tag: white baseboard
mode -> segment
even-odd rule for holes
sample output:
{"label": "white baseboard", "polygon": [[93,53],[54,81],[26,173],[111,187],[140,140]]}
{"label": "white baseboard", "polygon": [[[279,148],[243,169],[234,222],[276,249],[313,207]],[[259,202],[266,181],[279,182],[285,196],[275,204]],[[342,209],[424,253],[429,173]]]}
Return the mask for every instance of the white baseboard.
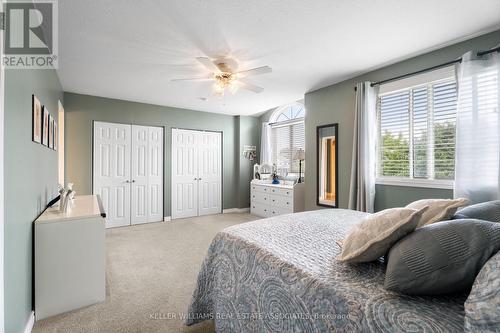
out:
{"label": "white baseboard", "polygon": [[164,217],[164,222],[168,222],[171,221],[171,216],[166,216],[168,217]]}
{"label": "white baseboard", "polygon": [[34,326],[35,320],[35,316],[33,310],[30,315],[27,323],[24,330],[24,333],[31,333]]}
{"label": "white baseboard", "polygon": [[249,207],[247,208],[237,208],[225,209],[223,210],[223,214],[240,213],[248,213],[250,212],[250,208]]}

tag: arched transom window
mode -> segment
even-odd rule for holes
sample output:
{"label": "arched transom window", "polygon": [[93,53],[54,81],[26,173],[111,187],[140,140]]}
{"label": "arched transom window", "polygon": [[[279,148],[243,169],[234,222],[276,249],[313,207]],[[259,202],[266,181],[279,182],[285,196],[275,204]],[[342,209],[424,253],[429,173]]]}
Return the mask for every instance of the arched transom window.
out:
{"label": "arched transom window", "polygon": [[299,103],[293,103],[295,104],[288,105],[284,107],[279,108],[272,114],[271,121],[273,124],[290,121],[297,120],[303,121],[305,116],[305,108],[303,104]]}
{"label": "arched transom window", "polygon": [[[303,104],[297,102],[292,104],[281,107],[276,110],[270,118],[271,134],[271,146],[273,163],[279,168],[286,169],[289,173],[298,175],[299,171],[299,160],[295,159],[299,150],[305,150],[305,128],[304,124],[305,112],[305,108]],[[304,170],[304,163],[301,168]]]}

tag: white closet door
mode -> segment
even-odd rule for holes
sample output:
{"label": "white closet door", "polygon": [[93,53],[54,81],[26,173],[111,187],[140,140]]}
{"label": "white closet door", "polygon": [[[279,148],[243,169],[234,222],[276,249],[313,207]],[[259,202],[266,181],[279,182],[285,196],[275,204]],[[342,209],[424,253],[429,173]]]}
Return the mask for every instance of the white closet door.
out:
{"label": "white closet door", "polygon": [[149,147],[149,127],[143,126],[138,126],[132,125],[132,154],[131,159],[132,163],[131,168],[131,224],[139,224],[148,222],[148,185],[149,159],[148,155]]}
{"label": "white closet door", "polygon": [[222,133],[210,132],[199,132],[198,159],[199,172],[198,176],[199,180],[199,215],[220,214],[222,210],[221,201],[221,187],[222,163],[221,159],[222,137]]}
{"label": "white closet door", "polygon": [[149,182],[148,187],[148,207],[147,205],[148,222],[159,222],[164,220],[163,211],[163,205],[164,201],[163,192],[163,164],[164,166],[163,147],[164,137],[163,132],[163,128],[159,127],[149,127],[149,135],[148,174],[148,178]]}
{"label": "white closet door", "polygon": [[114,227],[130,225],[130,178],[131,172],[130,168],[131,138],[131,126],[128,125],[94,122],[94,152],[93,173],[94,171],[93,193],[100,195],[107,214],[106,223],[106,227]]}
{"label": "white closet door", "polygon": [[171,172],[172,176],[172,198],[171,213],[173,219],[190,217],[198,215],[198,181],[197,144],[199,132],[186,130],[172,129],[172,168]]}

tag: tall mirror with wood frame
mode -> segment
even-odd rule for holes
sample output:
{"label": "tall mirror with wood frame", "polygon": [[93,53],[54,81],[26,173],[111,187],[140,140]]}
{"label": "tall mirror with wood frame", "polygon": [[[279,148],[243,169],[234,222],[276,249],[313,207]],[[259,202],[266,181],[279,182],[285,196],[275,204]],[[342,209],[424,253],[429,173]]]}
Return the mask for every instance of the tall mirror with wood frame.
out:
{"label": "tall mirror with wood frame", "polygon": [[318,168],[317,173],[317,205],[333,208],[338,208],[338,124],[330,124],[317,127],[317,164]]}

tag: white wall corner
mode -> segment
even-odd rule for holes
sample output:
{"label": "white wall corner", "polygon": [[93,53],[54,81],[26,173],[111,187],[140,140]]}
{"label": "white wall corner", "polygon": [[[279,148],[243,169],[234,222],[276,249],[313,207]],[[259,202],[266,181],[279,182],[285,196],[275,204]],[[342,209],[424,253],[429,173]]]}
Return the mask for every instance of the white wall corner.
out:
{"label": "white wall corner", "polygon": [[244,213],[248,213],[250,212],[250,208],[249,207],[247,208],[235,208],[225,209],[223,210],[223,214],[227,214]]}
{"label": "white wall corner", "polygon": [[24,333],[31,333],[34,326],[35,320],[35,316],[33,310],[30,315],[27,323],[24,330]]}
{"label": "white wall corner", "polygon": [[164,217],[164,222],[168,222],[172,220],[171,217],[172,216],[166,216],[168,217]]}

